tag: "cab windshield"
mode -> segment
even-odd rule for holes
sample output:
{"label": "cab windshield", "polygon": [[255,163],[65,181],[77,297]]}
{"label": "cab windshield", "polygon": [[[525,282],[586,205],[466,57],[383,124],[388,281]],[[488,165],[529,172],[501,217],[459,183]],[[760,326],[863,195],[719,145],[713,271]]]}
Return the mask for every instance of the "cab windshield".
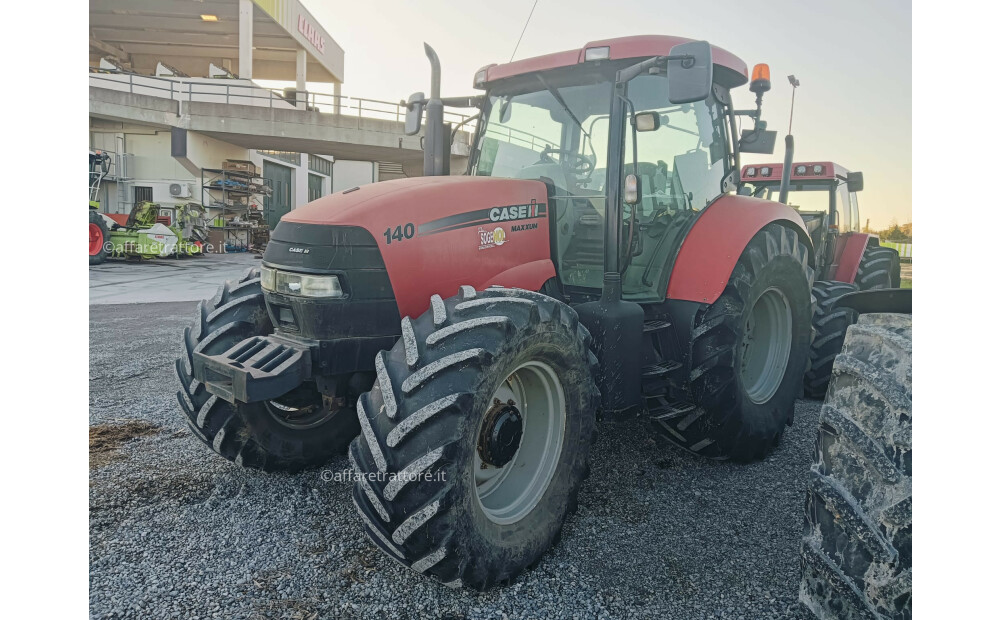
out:
{"label": "cab windshield", "polygon": [[602,195],[605,184],[608,120],[611,98],[611,82],[546,88],[539,80],[534,82],[538,90],[516,94],[490,95],[485,127],[480,137],[473,175],[526,179],[549,179],[561,195]]}

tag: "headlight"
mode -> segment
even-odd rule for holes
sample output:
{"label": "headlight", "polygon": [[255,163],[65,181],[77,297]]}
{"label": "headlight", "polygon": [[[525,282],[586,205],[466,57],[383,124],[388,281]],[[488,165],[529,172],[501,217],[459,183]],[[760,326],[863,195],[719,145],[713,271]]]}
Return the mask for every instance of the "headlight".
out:
{"label": "headlight", "polygon": [[262,266],[260,271],[261,285],[262,289],[268,291],[275,291],[275,270],[265,266]]}
{"label": "headlight", "polygon": [[261,272],[261,285],[264,290],[289,295],[318,298],[334,298],[343,297],[344,293],[339,279],[337,275],[321,276],[288,272],[262,267]]}

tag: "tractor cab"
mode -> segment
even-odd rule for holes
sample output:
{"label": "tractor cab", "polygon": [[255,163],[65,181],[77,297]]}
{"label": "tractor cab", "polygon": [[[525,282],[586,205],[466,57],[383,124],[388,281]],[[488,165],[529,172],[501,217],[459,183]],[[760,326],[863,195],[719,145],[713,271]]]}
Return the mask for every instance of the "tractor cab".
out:
{"label": "tractor cab", "polygon": [[[634,204],[625,203],[619,215],[623,229],[624,295],[629,298],[656,297],[662,274],[650,267],[666,247],[664,232],[681,221],[688,221],[722,192],[722,180],[732,165],[723,103],[713,97],[689,103],[671,103],[669,82],[665,73],[637,75],[620,90],[624,100],[617,117],[613,115],[616,73],[637,61],[631,59],[620,61],[599,61],[555,69],[547,73],[515,76],[490,86],[484,101],[482,124],[477,134],[469,171],[470,175],[540,180],[547,184],[555,214],[554,259],[563,284],[568,290],[601,289],[604,270],[605,213],[609,186],[619,186],[629,174],[636,176],[641,192]],[[649,125],[636,127],[633,119],[641,115]],[[619,177],[609,183],[609,174]]]}
{"label": "tractor cab", "polygon": [[[731,108],[729,89],[747,82],[746,65],[724,50],[684,39],[651,36],[591,43],[576,52],[486,67],[476,75],[475,86],[486,90],[469,169],[469,175],[542,180],[546,185],[555,215],[552,258],[564,291],[570,297],[584,298],[602,289],[606,252],[617,252],[624,298],[636,301],[662,299],[666,285],[666,256],[677,250],[678,232],[687,228],[698,213],[728,189],[722,182],[735,164],[728,121]],[[700,45],[704,47],[703,97],[690,97],[678,91],[686,85],[670,80],[686,73],[681,61],[656,62],[657,55],[679,57]],[[620,231],[608,232],[607,204],[614,204]],[[626,177],[631,177],[635,195],[627,196]],[[651,65],[636,71],[637,62]]]}

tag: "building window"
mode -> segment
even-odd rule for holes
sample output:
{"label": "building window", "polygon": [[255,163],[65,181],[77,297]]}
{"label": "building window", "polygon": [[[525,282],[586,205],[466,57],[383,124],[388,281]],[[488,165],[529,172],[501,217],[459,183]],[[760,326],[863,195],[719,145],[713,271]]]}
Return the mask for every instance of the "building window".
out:
{"label": "building window", "polygon": [[152,191],[152,187],[148,186],[134,186],[134,200],[133,204],[137,205],[143,202],[152,202],[153,198]]}
{"label": "building window", "polygon": [[309,202],[319,199],[323,196],[323,178],[315,174],[308,174],[308,198]]}
{"label": "building window", "polygon": [[308,167],[310,171],[327,176],[332,176],[333,166],[334,162],[314,155],[309,155],[309,160]]}
{"label": "building window", "polygon": [[272,150],[257,150],[258,154],[285,162],[296,166],[300,165],[300,154],[295,152]]}

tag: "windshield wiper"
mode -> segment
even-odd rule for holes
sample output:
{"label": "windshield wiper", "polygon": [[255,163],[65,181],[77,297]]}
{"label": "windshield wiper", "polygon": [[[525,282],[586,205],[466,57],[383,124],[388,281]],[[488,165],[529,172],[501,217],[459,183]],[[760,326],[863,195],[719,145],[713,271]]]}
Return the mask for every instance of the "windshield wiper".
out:
{"label": "windshield wiper", "polygon": [[590,135],[586,130],[581,122],[572,111],[561,95],[559,91],[548,83],[541,74],[537,74],[538,79],[569,116],[577,125],[587,139],[587,143],[596,162],[596,153],[593,147],[593,141]]}

